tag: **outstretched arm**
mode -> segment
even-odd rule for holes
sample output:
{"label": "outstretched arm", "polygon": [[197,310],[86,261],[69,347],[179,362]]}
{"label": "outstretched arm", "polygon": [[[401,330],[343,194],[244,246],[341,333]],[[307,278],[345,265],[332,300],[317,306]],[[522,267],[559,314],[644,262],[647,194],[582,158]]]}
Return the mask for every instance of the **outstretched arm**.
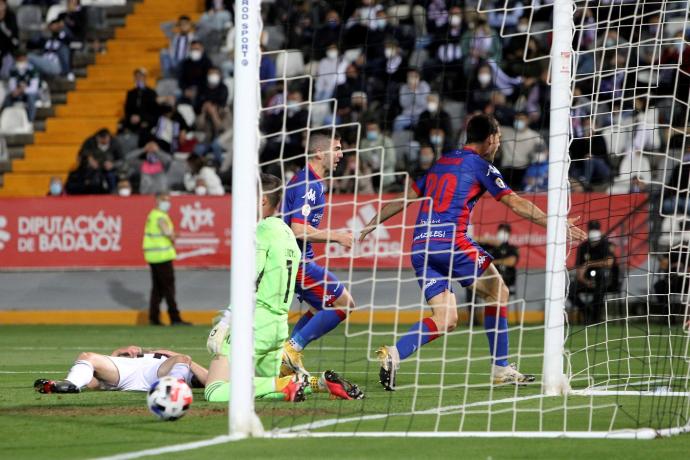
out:
{"label": "outstretched arm", "polygon": [[322,243],[335,242],[347,248],[351,248],[353,240],[352,233],[348,231],[324,230],[320,230],[308,224],[296,222],[293,221],[290,226],[296,238],[314,243]]}
{"label": "outstretched arm", "polygon": [[376,229],[377,225],[384,222],[397,214],[412,203],[412,201],[419,197],[417,192],[414,187],[409,186],[407,192],[402,193],[392,201],[385,204],[381,209],[380,213],[375,215],[360,233],[359,241],[363,241],[369,233]]}
{"label": "outstretched arm", "polygon": [[[538,207],[530,201],[523,198],[512,192],[503,196],[500,201],[507,206],[518,215],[534,223],[543,227],[547,227],[547,215]],[[580,217],[568,218],[568,225],[569,237],[576,241],[583,241],[587,238],[587,234],[574,224]]]}

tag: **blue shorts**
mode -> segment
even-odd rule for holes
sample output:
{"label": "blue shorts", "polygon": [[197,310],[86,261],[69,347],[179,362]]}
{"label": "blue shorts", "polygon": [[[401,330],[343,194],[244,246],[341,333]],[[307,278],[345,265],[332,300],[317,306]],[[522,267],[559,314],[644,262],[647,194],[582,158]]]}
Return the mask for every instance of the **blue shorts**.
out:
{"label": "blue shorts", "polygon": [[467,239],[453,248],[437,249],[430,245],[428,254],[424,244],[413,245],[411,259],[420,286],[427,301],[447,290],[453,292],[452,281],[458,281],[464,288],[472,285],[484,272],[489,266],[494,258],[474,241]]}
{"label": "blue shorts", "polygon": [[325,306],[330,307],[343,293],[344,287],[332,273],[314,262],[300,262],[297,275],[295,291],[300,302],[305,301],[311,306],[319,310]]}

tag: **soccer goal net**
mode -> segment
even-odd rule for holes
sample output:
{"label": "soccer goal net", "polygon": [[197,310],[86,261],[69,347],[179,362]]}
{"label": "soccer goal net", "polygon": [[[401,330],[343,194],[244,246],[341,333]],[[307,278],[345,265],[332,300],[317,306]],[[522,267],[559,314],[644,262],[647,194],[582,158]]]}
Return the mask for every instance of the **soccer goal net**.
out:
{"label": "soccer goal net", "polygon": [[[690,188],[690,52],[687,0],[531,0],[401,1],[362,0],[354,2],[263,2],[261,28],[249,25],[257,12],[239,1],[236,22],[234,180],[246,185],[261,171],[282,179],[283,211],[305,253],[310,239],[314,249],[300,265],[290,324],[291,342],[312,377],[332,369],[364,391],[364,400],[332,400],[317,388],[300,404],[260,400],[231,407],[231,412],[256,411],[266,432],[274,436],[496,436],[651,437],[690,431],[688,267]],[[490,166],[468,157],[479,153],[460,149],[468,142],[467,121],[478,114],[490,115],[500,128],[501,145]],[[249,300],[254,282],[235,253],[248,236],[233,225],[233,294],[243,287]],[[516,215],[504,198],[509,190],[548,213],[548,228]],[[250,399],[252,383],[233,385],[233,401]],[[588,238],[574,242],[566,219],[575,217]],[[233,313],[233,334],[250,327],[251,316]],[[246,198],[234,183],[234,210]],[[461,211],[451,223],[441,217],[456,207]],[[382,223],[375,219],[390,210],[400,211]],[[373,219],[378,225],[360,241],[360,236]],[[232,367],[233,383],[238,381],[241,367]],[[260,44],[261,58],[250,58]],[[245,161],[256,152],[258,162]]]}

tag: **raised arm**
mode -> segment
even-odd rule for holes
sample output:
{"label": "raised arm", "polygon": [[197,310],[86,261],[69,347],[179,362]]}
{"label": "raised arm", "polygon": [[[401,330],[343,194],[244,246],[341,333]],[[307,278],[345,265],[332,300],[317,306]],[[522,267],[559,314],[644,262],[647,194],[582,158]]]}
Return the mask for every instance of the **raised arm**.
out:
{"label": "raised arm", "polygon": [[353,241],[352,233],[348,231],[340,231],[327,229],[323,230],[320,230],[308,224],[293,221],[290,226],[293,232],[298,239],[314,243],[322,243],[335,242],[347,248],[351,248]]}
{"label": "raised arm", "polygon": [[[547,215],[538,207],[534,203],[519,196],[513,192],[511,192],[501,197],[500,201],[511,209],[516,214],[534,223],[543,227],[547,227]],[[579,217],[568,218],[568,227],[569,237],[576,241],[584,241],[587,237],[586,233],[575,225]]]}
{"label": "raised arm", "polygon": [[394,200],[387,203],[382,207],[380,213],[375,215],[360,233],[359,242],[363,241],[369,233],[376,229],[377,225],[384,222],[402,211],[405,207],[410,205],[412,201],[419,197],[416,189],[411,184],[406,191],[400,194]]}

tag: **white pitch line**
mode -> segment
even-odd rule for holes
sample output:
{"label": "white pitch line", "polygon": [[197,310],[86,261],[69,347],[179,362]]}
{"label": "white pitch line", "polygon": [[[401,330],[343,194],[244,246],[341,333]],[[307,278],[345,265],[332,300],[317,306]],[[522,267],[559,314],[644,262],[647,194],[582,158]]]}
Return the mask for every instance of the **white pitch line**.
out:
{"label": "white pitch line", "polygon": [[94,460],[127,460],[140,458],[149,456],[160,455],[170,453],[181,452],[231,442],[245,438],[227,435],[221,436],[206,440],[174,445],[131,452],[104,457],[100,457]]}
{"label": "white pitch line", "polygon": [[63,371],[0,371],[0,374],[62,374],[65,372]]}
{"label": "white pitch line", "polygon": [[390,417],[428,415],[443,415],[447,413],[474,407],[489,406],[511,403],[528,400],[545,398],[549,396],[539,394],[535,395],[506,398],[493,401],[483,401],[467,404],[447,406],[420,411],[413,411],[397,413],[376,414],[353,417],[338,419],[331,419],[321,420],[288,428],[274,430],[274,433],[278,435],[288,433],[298,432],[323,428],[343,423],[357,422],[382,419]]}

